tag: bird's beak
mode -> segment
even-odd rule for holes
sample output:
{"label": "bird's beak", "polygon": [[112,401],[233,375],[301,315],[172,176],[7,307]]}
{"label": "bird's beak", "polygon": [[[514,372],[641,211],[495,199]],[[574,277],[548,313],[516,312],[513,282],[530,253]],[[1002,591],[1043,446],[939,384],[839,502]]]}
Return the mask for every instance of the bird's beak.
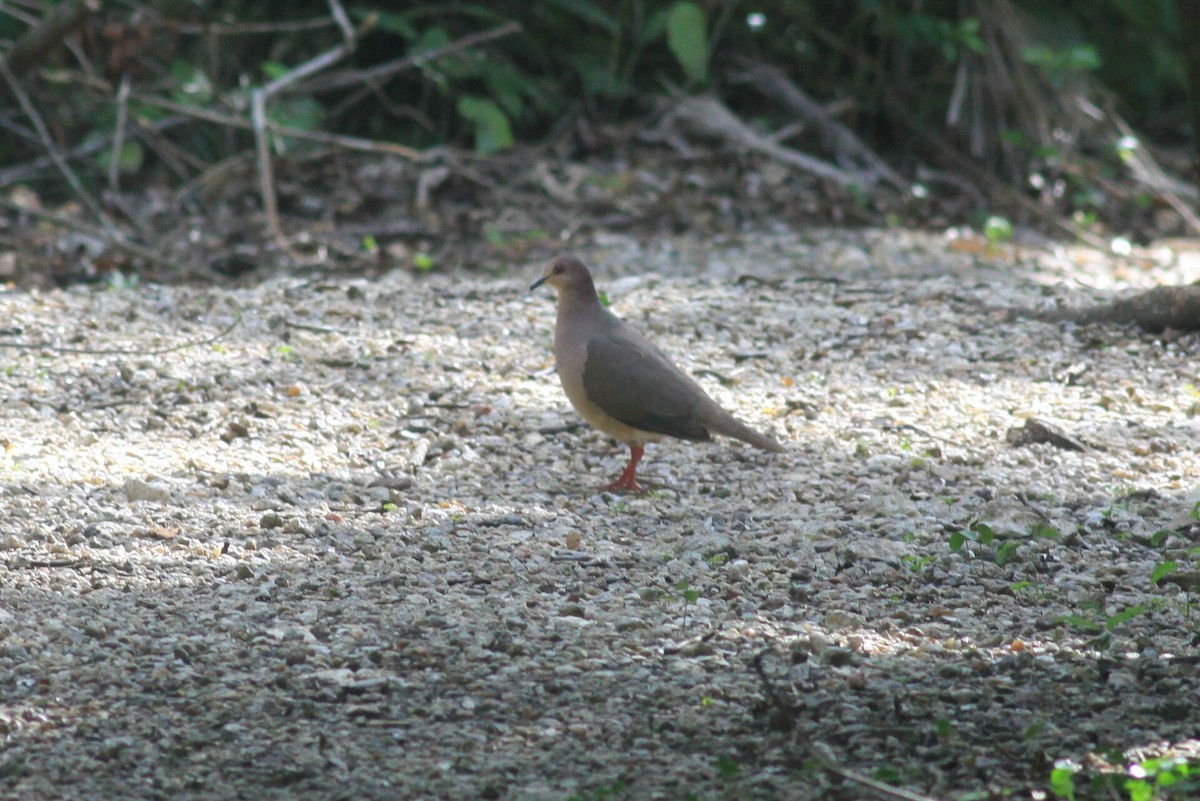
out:
{"label": "bird's beak", "polygon": [[529,291],[532,291],[544,284],[547,279],[543,276],[537,280],[530,286]]}

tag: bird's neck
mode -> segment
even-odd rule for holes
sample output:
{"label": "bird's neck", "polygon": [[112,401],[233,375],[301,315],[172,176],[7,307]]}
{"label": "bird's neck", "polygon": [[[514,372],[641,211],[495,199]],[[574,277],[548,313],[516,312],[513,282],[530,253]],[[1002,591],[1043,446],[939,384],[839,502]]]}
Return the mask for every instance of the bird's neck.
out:
{"label": "bird's neck", "polygon": [[603,309],[593,282],[589,279],[585,282],[576,283],[564,288],[559,294],[558,301],[558,314],[560,321],[566,314],[577,315],[584,315],[600,313]]}

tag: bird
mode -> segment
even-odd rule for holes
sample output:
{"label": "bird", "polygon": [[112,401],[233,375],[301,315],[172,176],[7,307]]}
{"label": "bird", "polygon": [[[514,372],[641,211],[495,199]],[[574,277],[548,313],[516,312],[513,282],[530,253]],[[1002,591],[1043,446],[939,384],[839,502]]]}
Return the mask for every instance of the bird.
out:
{"label": "bird", "polygon": [[563,389],[570,403],[587,423],[629,446],[631,459],[618,477],[601,489],[606,491],[640,493],[644,490],[635,473],[647,443],[667,436],[692,441],[709,441],[714,434],[734,438],[775,454],[787,449],[772,437],[755,431],[726,411],[656,346],[606,308],[600,301],[591,273],[577,257],[562,254],[545,264],[541,277],[530,286],[531,292],[546,284],[557,290],[557,315],[554,339],[555,366]]}

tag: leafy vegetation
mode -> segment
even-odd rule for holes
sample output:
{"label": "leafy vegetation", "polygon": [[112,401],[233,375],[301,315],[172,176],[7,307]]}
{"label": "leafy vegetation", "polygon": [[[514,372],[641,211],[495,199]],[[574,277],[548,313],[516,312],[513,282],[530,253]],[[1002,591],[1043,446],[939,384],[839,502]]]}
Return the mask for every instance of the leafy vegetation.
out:
{"label": "leafy vegetation", "polygon": [[1141,761],[1127,766],[1123,774],[1116,771],[1086,771],[1077,763],[1066,760],[1057,761],[1049,776],[1048,788],[1055,798],[1065,801],[1083,801],[1090,798],[1123,799],[1130,801],[1164,801],[1193,798],[1200,792],[1200,771],[1186,759],[1181,757],[1166,757]]}
{"label": "leafy vegetation", "polygon": [[[744,71],[754,63],[780,66],[821,103],[851,103],[842,121],[891,158],[934,157],[922,133],[947,128],[951,141],[974,138],[967,148],[1026,185],[1029,176],[1066,181],[1063,197],[1085,214],[1103,211],[1097,184],[1069,167],[1063,146],[1043,137],[1012,110],[996,106],[991,116],[975,120],[957,106],[966,76],[1009,58],[1010,75],[982,75],[982,93],[991,79],[1030,82],[1015,88],[1031,103],[1043,89],[1099,81],[1150,131],[1178,140],[1187,130],[1178,112],[1185,98],[1186,72],[1170,0],[966,5],[946,0],[917,4],[795,2],[784,0],[714,4],[687,0],[552,0],[536,3],[501,0],[486,4],[435,2],[402,7],[365,0],[344,9],[356,33],[349,53],[271,97],[269,121],[300,133],[320,130],[423,148],[443,144],[471,147],[482,156],[504,151],[518,142],[559,136],[582,121],[617,121],[643,115],[647,100],[682,91],[712,92],[748,119],[773,128],[795,120],[775,99],[744,88]],[[84,51],[54,50],[37,61],[31,88],[64,146],[83,144],[88,153],[76,166],[95,182],[115,168],[124,176],[184,178],[198,167],[244,150],[250,138],[249,125],[232,131],[227,118],[244,116],[253,89],[284,78],[346,38],[326,0],[290,3],[174,2],[117,4],[89,20]],[[37,138],[7,125],[0,135],[0,163],[16,164],[44,155]],[[0,10],[0,36],[18,40],[29,28],[29,20]],[[275,136],[274,147],[301,154],[317,143],[297,136]],[[112,149],[113,126],[126,111],[129,137]],[[989,240],[1004,240],[1007,220],[993,215]],[[1004,33],[1019,22],[1028,39],[1007,41]],[[129,82],[128,100],[118,102],[120,83]],[[1121,167],[1115,144],[1109,169]]]}

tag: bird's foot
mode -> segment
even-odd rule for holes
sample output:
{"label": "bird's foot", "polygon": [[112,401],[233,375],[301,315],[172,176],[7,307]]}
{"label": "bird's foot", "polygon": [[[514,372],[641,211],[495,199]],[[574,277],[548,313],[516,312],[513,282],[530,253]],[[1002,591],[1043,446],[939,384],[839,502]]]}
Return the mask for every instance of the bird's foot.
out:
{"label": "bird's foot", "polygon": [[600,490],[610,492],[640,494],[648,491],[637,481],[636,476],[624,474],[608,484],[603,486]]}

